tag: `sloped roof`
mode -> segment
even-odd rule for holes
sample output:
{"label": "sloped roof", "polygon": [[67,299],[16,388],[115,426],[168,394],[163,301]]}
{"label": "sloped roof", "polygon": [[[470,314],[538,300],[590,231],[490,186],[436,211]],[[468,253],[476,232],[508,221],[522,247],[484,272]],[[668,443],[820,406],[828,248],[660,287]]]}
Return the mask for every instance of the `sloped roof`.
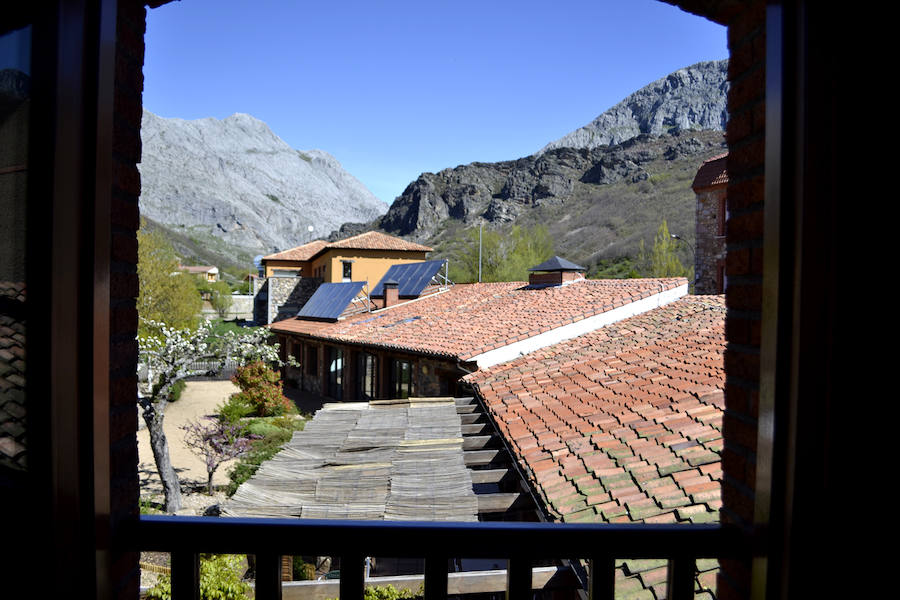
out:
{"label": "sloped roof", "polygon": [[367,232],[328,244],[327,249],[362,249],[385,250],[414,251],[419,251],[430,252],[433,248],[382,233],[374,231]]}
{"label": "sloped roof", "polygon": [[554,256],[546,261],[528,269],[528,271],[536,272],[541,271],[545,272],[556,271],[568,271],[572,270],[581,271],[585,271],[585,268],[558,256]]}
{"label": "sloped roof", "polygon": [[716,521],[721,504],[720,485],[724,395],[725,305],[722,296],[688,296],[667,305],[511,361],[465,376],[475,387],[526,474],[543,499],[548,515],[562,521],[589,521],[619,523],[663,523]]}
{"label": "sloped roof", "polygon": [[301,319],[288,319],[270,325],[273,332],[304,334],[320,339],[375,346],[468,361],[478,355],[611,310],[650,296],[686,285],[685,278],[660,279],[584,280],[568,286],[530,289],[522,282],[458,284],[445,291],[378,311],[353,316],[337,322],[314,328]]}
{"label": "sloped roof", "polygon": [[322,252],[331,249],[393,250],[406,251],[431,252],[432,248],[396,237],[374,231],[370,231],[335,242],[327,242],[323,240],[315,240],[306,244],[287,250],[262,257],[263,261],[278,260],[303,261],[310,260]]}
{"label": "sloped roof", "polygon": [[728,184],[727,161],[728,152],[711,158],[704,162],[698,171],[692,184],[692,189],[697,190],[720,185]]}
{"label": "sloped roof", "polygon": [[321,251],[324,247],[328,245],[324,240],[314,240],[303,245],[283,251],[265,256],[261,260],[278,260],[305,261],[309,260]]}

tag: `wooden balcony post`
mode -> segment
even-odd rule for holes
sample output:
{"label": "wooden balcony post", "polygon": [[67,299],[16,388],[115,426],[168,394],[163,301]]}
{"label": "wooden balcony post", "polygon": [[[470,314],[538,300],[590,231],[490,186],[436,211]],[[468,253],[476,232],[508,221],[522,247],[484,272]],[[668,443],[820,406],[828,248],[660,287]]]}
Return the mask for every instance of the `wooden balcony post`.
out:
{"label": "wooden balcony post", "polygon": [[199,555],[191,552],[176,551],[171,553],[171,594],[172,600],[199,600]]}
{"label": "wooden balcony post", "polygon": [[365,556],[355,555],[342,555],[340,569],[340,600],[362,600],[364,595],[365,579]]}
{"label": "wooden balcony post", "polygon": [[605,556],[591,558],[589,568],[589,598],[592,600],[613,600],[615,595],[615,562],[614,558]]}
{"label": "wooden balcony post", "polygon": [[424,588],[424,600],[445,600],[448,592],[448,559],[445,556],[425,559]]}

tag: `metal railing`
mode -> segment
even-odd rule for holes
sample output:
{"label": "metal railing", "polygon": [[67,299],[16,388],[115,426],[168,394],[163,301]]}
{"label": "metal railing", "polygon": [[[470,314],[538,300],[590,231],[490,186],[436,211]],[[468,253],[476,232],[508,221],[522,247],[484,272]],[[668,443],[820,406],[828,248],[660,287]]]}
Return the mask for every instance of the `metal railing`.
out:
{"label": "metal railing", "polygon": [[256,555],[256,599],[281,599],[281,555],[339,556],[341,560],[340,600],[362,600],[365,589],[365,556],[425,558],[425,600],[434,600],[447,598],[448,558],[507,558],[507,599],[532,598],[532,561],[539,559],[587,559],[591,563],[588,596],[594,600],[613,600],[615,593],[615,559],[620,558],[668,559],[667,599],[684,600],[694,597],[694,575],[698,558],[730,558],[750,556],[754,550],[750,538],[736,529],[716,524],[672,525],[557,524],[508,522],[444,523],[278,519],[142,516],[125,534],[125,543],[131,550],[171,552],[172,600],[198,597],[199,553]]}

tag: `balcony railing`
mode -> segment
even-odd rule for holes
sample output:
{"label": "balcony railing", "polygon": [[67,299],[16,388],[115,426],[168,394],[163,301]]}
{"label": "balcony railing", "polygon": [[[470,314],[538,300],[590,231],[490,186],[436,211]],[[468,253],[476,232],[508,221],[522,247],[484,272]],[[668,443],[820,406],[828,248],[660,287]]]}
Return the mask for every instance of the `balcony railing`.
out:
{"label": "balcony railing", "polygon": [[449,558],[498,558],[507,559],[507,599],[532,598],[531,563],[537,559],[586,559],[591,561],[588,596],[594,600],[613,600],[616,558],[651,558],[668,560],[667,599],[682,600],[694,598],[694,577],[697,559],[746,557],[753,553],[751,540],[736,529],[721,525],[571,524],[493,522],[467,523],[442,523],[292,519],[255,519],[143,516],[126,535],[126,544],[133,550],[171,552],[172,598],[178,600],[198,598],[199,553],[256,555],[256,600],[282,598],[281,555],[339,556],[341,560],[340,600],[362,600],[365,586],[365,556],[425,558],[425,600],[446,599]]}

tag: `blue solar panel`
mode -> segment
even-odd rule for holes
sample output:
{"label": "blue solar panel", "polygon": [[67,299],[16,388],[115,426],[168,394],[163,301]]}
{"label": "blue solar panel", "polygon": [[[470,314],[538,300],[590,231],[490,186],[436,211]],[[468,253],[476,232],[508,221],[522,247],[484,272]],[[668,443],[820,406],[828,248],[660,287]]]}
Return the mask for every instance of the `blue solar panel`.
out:
{"label": "blue solar panel", "polygon": [[444,265],[445,260],[434,260],[430,261],[395,265],[391,266],[379,283],[374,288],[371,295],[379,298],[384,295],[384,282],[392,279],[398,282],[399,297],[415,297],[420,294]]}
{"label": "blue solar panel", "polygon": [[324,283],[320,285],[296,316],[314,319],[323,319],[336,320],[362,289],[364,282],[346,282],[342,283]]}

